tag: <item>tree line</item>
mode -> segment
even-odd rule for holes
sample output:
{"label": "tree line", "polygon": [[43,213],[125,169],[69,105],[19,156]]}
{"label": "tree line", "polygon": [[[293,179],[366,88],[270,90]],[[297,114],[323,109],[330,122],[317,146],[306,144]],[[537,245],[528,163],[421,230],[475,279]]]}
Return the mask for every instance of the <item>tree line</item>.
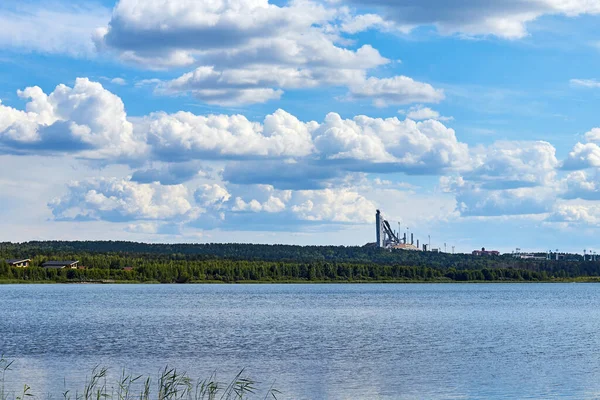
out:
{"label": "tree line", "polygon": [[510,269],[457,270],[453,268],[444,270],[427,267],[389,266],[373,264],[321,263],[299,263],[251,261],[212,260],[208,261],[172,261],[168,263],[152,262],[141,263],[130,270],[113,268],[59,269],[49,269],[38,267],[21,268],[11,267],[4,262],[0,263],[0,280],[32,282],[84,282],[107,281],[176,283],[208,282],[223,282],[227,283],[240,282],[339,282],[434,281],[543,281],[551,278],[544,272],[533,272],[528,270]]}
{"label": "tree line", "polygon": [[[483,256],[397,250],[391,251],[377,248],[334,246],[301,246],[234,244],[153,244],[107,241],[82,241],[76,242],[46,241],[48,242],[0,243],[0,260],[14,258],[28,258],[32,260],[30,269],[13,268],[0,261],[0,280],[9,280],[69,282],[90,281],[187,282],[294,281],[532,281],[586,277],[600,277],[600,262],[578,260],[575,256],[560,260],[520,260],[509,255]],[[47,260],[78,260],[85,270],[56,270],[39,268]]]}

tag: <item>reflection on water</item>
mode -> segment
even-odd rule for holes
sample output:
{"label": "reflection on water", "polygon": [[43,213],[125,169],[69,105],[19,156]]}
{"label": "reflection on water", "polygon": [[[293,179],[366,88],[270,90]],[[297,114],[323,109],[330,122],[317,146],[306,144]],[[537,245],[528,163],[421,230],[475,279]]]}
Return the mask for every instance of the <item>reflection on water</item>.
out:
{"label": "reflection on water", "polygon": [[156,376],[160,367],[170,364],[195,377],[209,377],[215,370],[224,381],[245,367],[255,379],[275,385],[289,399],[430,398],[542,398],[559,396],[576,399],[600,397],[600,355],[596,350],[600,343],[600,286],[592,284],[447,284],[439,285],[0,285],[0,352],[15,360],[14,370],[7,375],[7,387],[17,390],[26,382],[39,394],[52,393],[58,399],[65,385],[79,388],[96,364],[108,365],[117,376],[123,367],[135,373]]}

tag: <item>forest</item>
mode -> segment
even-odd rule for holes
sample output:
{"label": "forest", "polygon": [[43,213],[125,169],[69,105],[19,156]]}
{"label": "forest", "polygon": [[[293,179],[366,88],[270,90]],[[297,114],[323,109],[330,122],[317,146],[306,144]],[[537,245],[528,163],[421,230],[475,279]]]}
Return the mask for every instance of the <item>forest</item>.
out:
{"label": "forest", "polygon": [[[495,256],[475,256],[468,254],[457,254],[381,249],[368,247],[264,245],[242,244],[152,244],[110,241],[82,241],[76,242],[46,241],[21,243],[0,243],[0,281],[9,282],[150,282],[173,283],[216,282],[232,283],[239,282],[404,282],[503,281],[595,280],[600,275],[600,262],[583,260],[581,256],[574,255],[556,260],[524,260],[515,258],[510,254]],[[48,260],[78,260],[82,269],[45,269],[40,266]],[[11,268],[4,260],[24,258],[32,260],[30,268]]]}

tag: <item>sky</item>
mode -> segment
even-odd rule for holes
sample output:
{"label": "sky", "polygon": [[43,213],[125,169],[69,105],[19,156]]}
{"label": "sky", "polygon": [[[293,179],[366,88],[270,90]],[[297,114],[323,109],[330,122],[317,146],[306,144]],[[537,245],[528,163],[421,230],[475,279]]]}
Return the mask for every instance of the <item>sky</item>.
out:
{"label": "sky", "polygon": [[600,251],[600,33],[600,0],[516,0],[506,1],[454,0],[143,0],[3,0],[0,11],[0,241],[59,240],[125,240],[151,242],[237,242],[333,245],[360,245],[375,241],[375,209],[380,209],[393,226],[446,251],[467,252],[483,247],[505,251]]}

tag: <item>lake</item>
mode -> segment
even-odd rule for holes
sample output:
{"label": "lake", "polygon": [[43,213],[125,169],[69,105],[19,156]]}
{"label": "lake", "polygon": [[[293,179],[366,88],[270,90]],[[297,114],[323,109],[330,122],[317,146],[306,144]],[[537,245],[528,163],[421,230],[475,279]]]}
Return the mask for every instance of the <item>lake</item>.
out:
{"label": "lake", "polygon": [[6,386],[12,390],[30,384],[34,394],[61,398],[65,379],[68,387],[80,387],[95,365],[107,365],[115,376],[124,368],[136,373],[156,376],[167,363],[195,377],[207,377],[216,371],[220,379],[228,380],[243,368],[268,388],[274,381],[282,399],[391,399],[570,398],[577,399],[600,398],[600,284],[415,284],[213,285],[70,285],[0,285],[0,353],[16,361],[6,377]]}

